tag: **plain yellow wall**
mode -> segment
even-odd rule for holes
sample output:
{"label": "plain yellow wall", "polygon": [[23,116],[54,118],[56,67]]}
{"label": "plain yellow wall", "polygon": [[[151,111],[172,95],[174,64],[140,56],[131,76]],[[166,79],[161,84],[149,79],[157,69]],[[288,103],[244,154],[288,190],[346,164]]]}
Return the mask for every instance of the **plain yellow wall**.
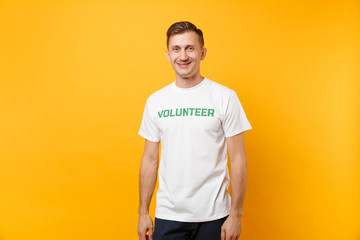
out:
{"label": "plain yellow wall", "polygon": [[[283,0],[267,1],[121,1],[79,1],[13,1],[1,0],[0,8],[0,240],[94,240],[137,239],[138,171],[145,141],[138,134],[146,99],[150,94],[175,80],[175,75],[165,56],[166,29],[175,21],[189,20],[203,30],[208,53],[201,67],[202,75],[231,88],[237,92],[253,129],[245,134],[248,163],[248,182],[245,198],[242,234],[240,239],[293,240],[360,240],[360,178],[359,125],[360,1],[287,1]],[[153,218],[155,201],[153,197],[151,212]]]}

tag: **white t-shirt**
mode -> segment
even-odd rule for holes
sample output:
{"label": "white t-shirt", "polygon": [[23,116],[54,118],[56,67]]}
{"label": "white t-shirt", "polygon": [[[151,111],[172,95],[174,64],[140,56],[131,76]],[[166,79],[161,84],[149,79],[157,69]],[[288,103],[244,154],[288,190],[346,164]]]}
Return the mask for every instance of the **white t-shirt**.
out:
{"label": "white t-shirt", "polygon": [[159,186],[156,197],[156,205],[155,218],[187,222],[199,222],[219,219],[228,215],[231,207],[231,198],[228,191],[229,181],[229,173],[227,165],[227,148],[226,137],[230,137],[242,132],[252,129],[241,104],[235,91],[205,77],[201,82],[191,88],[181,88],[175,85],[175,81],[152,94],[147,99],[140,128],[138,134],[146,139],[155,142],[161,141],[161,153],[159,167]]}

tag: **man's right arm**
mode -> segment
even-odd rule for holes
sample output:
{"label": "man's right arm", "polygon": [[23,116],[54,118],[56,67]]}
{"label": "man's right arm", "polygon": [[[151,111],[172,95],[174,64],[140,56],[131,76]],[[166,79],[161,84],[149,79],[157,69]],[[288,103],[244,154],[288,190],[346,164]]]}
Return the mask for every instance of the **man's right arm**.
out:
{"label": "man's right arm", "polygon": [[140,240],[144,240],[148,239],[146,235],[147,231],[149,235],[149,239],[152,239],[153,231],[153,226],[151,218],[149,214],[149,208],[152,196],[156,185],[158,165],[159,165],[159,142],[153,142],[145,139],[145,145],[144,152],[142,158],[140,167],[139,180],[139,195],[140,193],[139,206],[138,234]]}

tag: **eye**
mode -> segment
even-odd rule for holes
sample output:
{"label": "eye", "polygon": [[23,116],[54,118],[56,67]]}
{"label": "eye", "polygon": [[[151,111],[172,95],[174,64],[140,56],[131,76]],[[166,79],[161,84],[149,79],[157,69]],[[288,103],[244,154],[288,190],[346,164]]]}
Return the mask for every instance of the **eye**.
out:
{"label": "eye", "polygon": [[195,48],[192,47],[187,48],[191,51]]}
{"label": "eye", "polygon": [[172,49],[175,51],[178,51],[179,49],[180,48],[176,47]]}

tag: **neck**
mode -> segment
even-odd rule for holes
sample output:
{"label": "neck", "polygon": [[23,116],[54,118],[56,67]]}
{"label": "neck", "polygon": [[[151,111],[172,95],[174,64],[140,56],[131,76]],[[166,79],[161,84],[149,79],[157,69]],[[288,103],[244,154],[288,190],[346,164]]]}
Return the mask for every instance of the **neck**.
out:
{"label": "neck", "polygon": [[175,85],[181,88],[189,88],[194,86],[200,83],[204,78],[204,77],[199,74],[199,75],[188,78],[180,77],[177,76],[176,78]]}

